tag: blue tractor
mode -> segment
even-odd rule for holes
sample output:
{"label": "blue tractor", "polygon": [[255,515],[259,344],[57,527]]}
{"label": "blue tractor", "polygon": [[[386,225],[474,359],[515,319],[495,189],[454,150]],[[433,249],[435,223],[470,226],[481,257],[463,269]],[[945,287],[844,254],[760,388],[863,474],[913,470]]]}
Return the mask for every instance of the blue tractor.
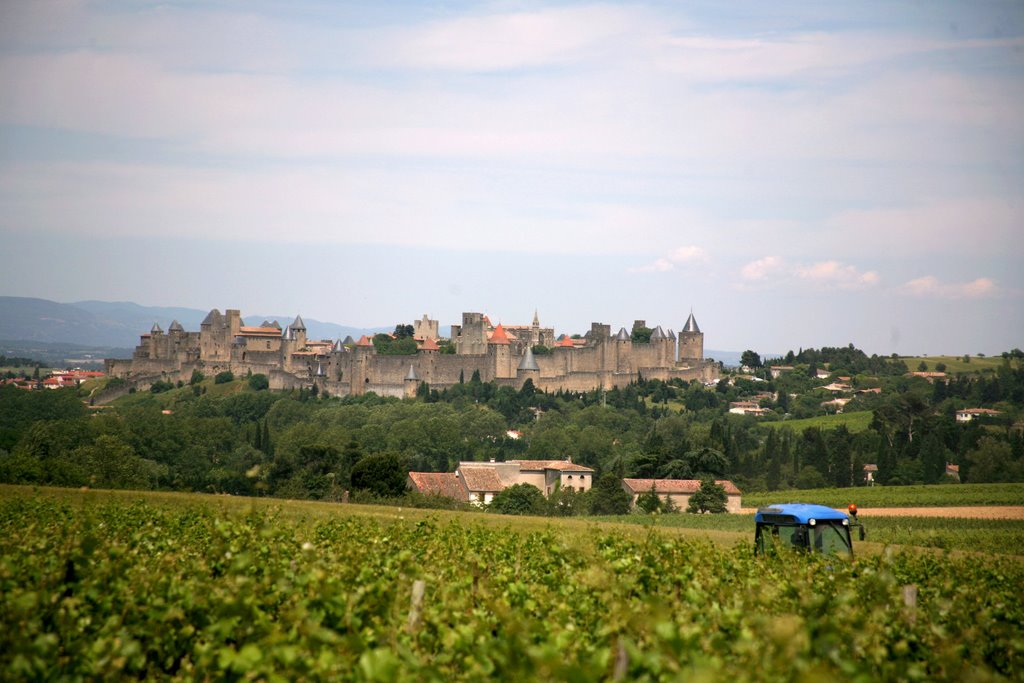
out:
{"label": "blue tractor", "polygon": [[755,516],[755,554],[762,555],[771,553],[782,547],[817,553],[843,555],[853,558],[851,527],[858,527],[860,540],[865,539],[865,529],[857,520],[857,509],[855,505],[849,505],[849,515],[826,506],[800,503],[788,503],[759,508]]}

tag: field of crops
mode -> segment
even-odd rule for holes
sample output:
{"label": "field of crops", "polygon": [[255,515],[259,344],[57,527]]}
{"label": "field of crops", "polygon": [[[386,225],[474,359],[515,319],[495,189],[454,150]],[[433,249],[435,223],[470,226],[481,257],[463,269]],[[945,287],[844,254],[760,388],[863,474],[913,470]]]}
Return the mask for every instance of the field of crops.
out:
{"label": "field of crops", "polygon": [[[730,547],[656,531],[618,532],[607,526],[551,523],[548,527],[483,524],[483,515],[392,518],[347,515],[345,507],[321,506],[315,517],[282,503],[280,512],[235,501],[231,506],[170,497],[133,503],[98,497],[63,498],[4,493],[0,499],[0,670],[3,680],[145,678],[392,681],[509,680],[985,680],[995,673],[1015,680],[1024,675],[1024,563],[1008,557],[956,557],[914,552],[863,556],[853,563],[796,555],[754,559],[748,543]],[[901,596],[910,583],[918,588],[916,604],[908,607]]]}
{"label": "field of crops", "polygon": [[[904,545],[960,551],[1024,555],[1024,521],[1003,519],[961,519],[934,517],[872,517],[860,520],[866,525],[869,547],[855,540],[855,552],[861,553],[866,548],[868,552],[877,552],[879,545]],[[655,517],[635,514],[630,516],[599,518],[603,520],[653,526],[663,529],[687,529],[718,532],[733,532],[739,535],[737,541],[753,542],[754,520],[751,514],[703,515],[681,514],[662,515]]]}
{"label": "field of crops", "polygon": [[742,499],[744,507],[756,507],[774,503],[800,501],[844,508],[851,503],[856,503],[860,508],[879,507],[988,506],[1024,506],[1024,483],[1007,484],[965,484],[840,488],[782,491],[744,494]]}

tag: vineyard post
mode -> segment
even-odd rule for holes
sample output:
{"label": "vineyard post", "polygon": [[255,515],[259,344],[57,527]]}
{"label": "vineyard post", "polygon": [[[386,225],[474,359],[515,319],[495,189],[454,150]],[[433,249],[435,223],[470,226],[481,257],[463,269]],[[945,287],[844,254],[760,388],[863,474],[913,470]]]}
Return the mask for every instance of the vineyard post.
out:
{"label": "vineyard post", "polygon": [[902,600],[909,620],[913,623],[916,619],[916,612],[918,593],[918,587],[914,584],[907,584],[902,587]]}
{"label": "vineyard post", "polygon": [[421,618],[422,605],[425,589],[425,580],[418,579],[413,582],[411,596],[410,609],[408,619],[408,630],[411,634],[418,628]]}

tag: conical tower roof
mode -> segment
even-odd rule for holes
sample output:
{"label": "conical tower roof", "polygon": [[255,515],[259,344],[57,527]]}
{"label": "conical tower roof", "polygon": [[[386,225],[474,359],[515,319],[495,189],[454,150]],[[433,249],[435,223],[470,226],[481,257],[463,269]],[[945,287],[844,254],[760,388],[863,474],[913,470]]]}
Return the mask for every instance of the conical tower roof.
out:
{"label": "conical tower roof", "polygon": [[676,340],[676,335],[672,329],[670,328],[668,331],[668,338],[672,340]]}
{"label": "conical tower roof", "polygon": [[628,341],[632,338],[623,326],[614,338],[618,341]]}
{"label": "conical tower roof", "polygon": [[692,333],[700,333],[700,329],[691,311],[691,312],[681,332]]}
{"label": "conical tower roof", "polygon": [[217,325],[221,324],[222,320],[222,315],[217,308],[211,310],[201,323],[203,325]]}
{"label": "conical tower roof", "polygon": [[415,381],[419,379],[415,371],[414,365],[410,364],[409,370],[406,376],[405,375],[405,380],[410,381]]}
{"label": "conical tower roof", "polygon": [[666,333],[659,324],[653,331],[650,338],[651,341],[658,341],[666,339],[667,337]]}
{"label": "conical tower roof", "polygon": [[177,320],[173,320],[168,330],[170,332],[184,332],[184,328]]}
{"label": "conical tower roof", "polygon": [[372,347],[373,345],[372,341],[365,335],[362,335],[355,345],[359,347]]}
{"label": "conical tower roof", "polygon": [[332,349],[333,352],[345,352],[346,350],[342,340],[338,339],[333,346]]}
{"label": "conical tower roof", "polygon": [[300,315],[297,315],[295,321],[292,323],[291,328],[296,331],[300,330],[305,331],[306,327]]}
{"label": "conical tower roof", "polygon": [[503,345],[508,345],[510,342],[501,323],[494,329],[494,331],[489,339],[489,343]]}
{"label": "conical tower roof", "polygon": [[530,371],[539,371],[539,367],[530,346],[526,346],[526,351],[518,367],[519,370]]}
{"label": "conical tower roof", "polygon": [[294,341],[294,335],[291,327],[286,327],[282,332],[282,339],[285,341]]}
{"label": "conical tower roof", "polygon": [[535,313],[533,318],[532,325],[535,327],[539,327],[539,318],[537,310],[535,308]]}
{"label": "conical tower roof", "polygon": [[164,332],[161,328],[158,323],[154,322],[154,323],[151,329],[151,334],[161,334]]}
{"label": "conical tower roof", "polygon": [[355,344],[355,341],[351,335],[347,335],[343,341],[342,343],[345,345],[350,345]]}

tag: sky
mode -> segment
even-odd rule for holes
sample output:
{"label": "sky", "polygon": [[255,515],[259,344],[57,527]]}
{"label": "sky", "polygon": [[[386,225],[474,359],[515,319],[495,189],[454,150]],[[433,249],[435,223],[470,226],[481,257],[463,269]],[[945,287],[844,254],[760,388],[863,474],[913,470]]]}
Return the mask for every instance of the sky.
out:
{"label": "sky", "polygon": [[535,313],[558,333],[586,332],[593,321],[630,328],[635,318],[678,331],[692,310],[710,348],[775,354],[799,348],[853,344],[872,354],[995,354],[1024,344],[1024,2],[566,2],[93,2],[36,0],[0,4],[0,294],[70,301],[90,299],[291,314],[353,326],[389,326],[428,315],[447,329],[469,310],[508,324],[528,324]]}

